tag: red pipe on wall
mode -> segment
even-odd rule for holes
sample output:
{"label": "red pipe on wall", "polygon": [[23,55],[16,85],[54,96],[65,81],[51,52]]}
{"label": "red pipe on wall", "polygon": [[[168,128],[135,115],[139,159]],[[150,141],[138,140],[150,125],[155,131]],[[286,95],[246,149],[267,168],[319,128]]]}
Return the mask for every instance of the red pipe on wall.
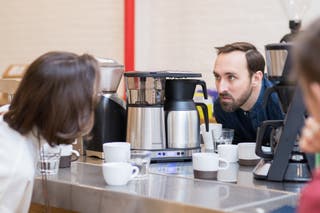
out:
{"label": "red pipe on wall", "polygon": [[124,0],[124,59],[125,71],[131,71],[135,69],[135,63],[134,65],[135,55],[135,5],[135,0]]}

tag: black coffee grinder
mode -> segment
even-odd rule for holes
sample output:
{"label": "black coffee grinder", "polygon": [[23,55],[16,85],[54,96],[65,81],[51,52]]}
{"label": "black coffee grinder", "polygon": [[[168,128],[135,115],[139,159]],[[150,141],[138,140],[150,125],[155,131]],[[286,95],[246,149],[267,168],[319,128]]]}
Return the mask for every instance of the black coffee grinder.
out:
{"label": "black coffee grinder", "polygon": [[298,33],[301,27],[302,19],[303,16],[308,9],[310,5],[311,0],[281,0],[281,3],[284,10],[289,20],[289,26],[290,32],[282,37],[280,41],[281,43],[284,42],[289,42],[293,41],[293,40]]}
{"label": "black coffee grinder", "polygon": [[86,148],[86,155],[101,158],[103,158],[103,143],[112,142],[126,142],[126,105],[124,101],[117,95],[117,90],[124,71],[123,65],[119,64],[114,60],[105,58],[96,58],[99,63],[101,80],[100,78],[100,91],[98,95],[98,102],[94,114],[94,125],[91,131],[88,136],[84,137],[84,144]]}
{"label": "black coffee grinder", "polygon": [[[256,179],[264,179],[274,181],[296,181],[301,182],[310,180],[311,176],[311,172],[314,167],[314,155],[307,154],[300,151],[298,144],[301,129],[302,129],[306,115],[306,110],[303,101],[302,92],[293,80],[291,80],[289,74],[291,70],[291,52],[292,44],[288,43],[278,43],[276,44],[265,45],[268,77],[274,83],[273,87],[267,89],[264,98],[265,104],[268,100],[268,98],[274,91],[278,96],[285,114],[285,120],[270,120],[264,121],[258,130],[256,145],[256,154],[262,158],[254,169],[253,174]],[[271,134],[270,141],[264,141],[264,134]],[[271,146],[263,146],[268,143]]]}

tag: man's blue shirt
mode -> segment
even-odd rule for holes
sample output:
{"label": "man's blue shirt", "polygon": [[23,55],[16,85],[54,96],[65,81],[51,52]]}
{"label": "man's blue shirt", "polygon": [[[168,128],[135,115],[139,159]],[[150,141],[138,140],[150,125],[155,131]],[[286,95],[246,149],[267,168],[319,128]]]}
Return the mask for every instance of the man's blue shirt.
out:
{"label": "man's blue shirt", "polygon": [[262,81],[262,85],[260,93],[257,101],[253,107],[249,111],[245,111],[240,108],[233,112],[225,112],[220,105],[219,98],[214,102],[214,114],[215,118],[218,123],[222,123],[223,128],[230,128],[235,130],[235,133],[233,143],[246,142],[255,142],[256,140],[257,129],[263,121],[268,120],[281,120],[284,118],[284,114],[281,108],[280,102],[278,96],[274,92],[269,98],[266,107],[263,107],[263,99],[266,88],[273,86],[273,85],[265,76]]}

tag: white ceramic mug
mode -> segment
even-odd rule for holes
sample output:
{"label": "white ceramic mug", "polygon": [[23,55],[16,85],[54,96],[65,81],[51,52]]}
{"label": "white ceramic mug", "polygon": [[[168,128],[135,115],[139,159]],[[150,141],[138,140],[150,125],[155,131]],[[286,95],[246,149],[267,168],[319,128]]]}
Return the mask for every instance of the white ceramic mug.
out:
{"label": "white ceramic mug", "polygon": [[[194,175],[195,178],[213,180],[217,178],[217,174],[218,170],[225,169],[229,168],[229,162],[228,162],[224,159],[219,157],[218,154],[214,153],[193,153],[192,156],[192,160]],[[226,166],[220,166],[219,163],[220,161],[224,162]]]}
{"label": "white ceramic mug", "polygon": [[224,158],[227,161],[231,163],[237,162],[238,160],[238,145],[230,144],[220,144],[222,145],[218,145],[218,153],[220,158]]}
{"label": "white ceramic mug", "polygon": [[77,150],[73,150],[73,148],[72,144],[62,144],[60,145],[59,145],[61,149],[61,155],[60,159],[59,168],[66,168],[71,166],[71,162],[74,161],[78,160],[80,156],[80,154]]}
{"label": "white ceramic mug", "polygon": [[238,173],[239,169],[239,164],[237,163],[230,163],[228,168],[224,170],[219,170],[218,172],[217,179],[218,181],[229,182],[237,182]]}
{"label": "white ceramic mug", "polygon": [[129,162],[130,158],[130,143],[124,142],[109,142],[103,144],[103,149],[105,162]]}
{"label": "white ceramic mug", "polygon": [[128,182],[130,180],[137,176],[139,172],[139,168],[135,166],[133,166],[129,163],[121,162],[109,162],[103,164],[103,176],[105,180],[108,185],[116,185],[114,186],[126,185]]}
{"label": "white ceramic mug", "polygon": [[241,165],[248,166],[252,166],[257,164],[260,158],[255,153],[256,142],[246,142],[244,143],[239,143],[238,146],[238,150],[239,164]]}

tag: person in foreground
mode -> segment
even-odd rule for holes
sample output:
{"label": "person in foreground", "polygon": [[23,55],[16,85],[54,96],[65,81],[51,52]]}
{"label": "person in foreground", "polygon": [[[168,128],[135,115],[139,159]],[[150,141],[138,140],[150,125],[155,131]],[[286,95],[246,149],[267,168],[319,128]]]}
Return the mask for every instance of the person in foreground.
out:
{"label": "person in foreground", "polygon": [[246,142],[256,142],[257,129],[264,120],[282,120],[284,117],[279,100],[276,94],[272,94],[268,101],[266,108],[263,107],[263,99],[264,93],[267,88],[273,85],[264,75],[265,62],[263,57],[253,44],[245,42],[237,42],[221,47],[217,47],[217,58],[215,62],[214,69],[215,82],[219,97],[214,104],[214,115],[218,123],[222,123],[223,128],[230,128],[235,130],[233,143]]}
{"label": "person in foreground", "polygon": [[8,110],[0,115],[0,212],[20,212],[18,213],[28,212],[31,200],[32,192],[40,145],[47,142],[50,146],[62,144],[71,144],[76,138],[89,132],[93,125],[93,114],[96,94],[98,90],[99,80],[99,70],[97,62],[92,56],[85,54],[80,56],[69,52],[49,52],[36,59],[28,68],[16,92]]}
{"label": "person in foreground", "polygon": [[[316,19],[303,33],[302,31],[295,42],[294,51],[294,64],[297,76],[302,89],[306,106],[310,116],[306,119],[304,128],[303,128],[299,143],[301,150],[308,153],[316,153],[320,152],[320,74],[320,19]],[[320,212],[320,168],[316,168],[313,173],[312,181],[305,186],[301,193],[298,206],[298,212],[311,213]]]}

